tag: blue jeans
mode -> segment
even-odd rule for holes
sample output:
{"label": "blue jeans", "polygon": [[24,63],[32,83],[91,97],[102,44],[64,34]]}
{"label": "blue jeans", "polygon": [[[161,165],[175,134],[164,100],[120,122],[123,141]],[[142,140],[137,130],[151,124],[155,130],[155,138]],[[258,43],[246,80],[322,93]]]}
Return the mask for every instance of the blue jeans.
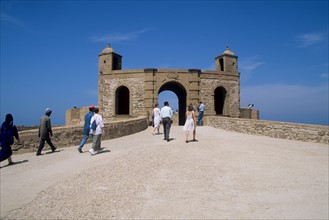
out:
{"label": "blue jeans", "polygon": [[198,124],[199,126],[203,126],[203,122],[202,118],[203,118],[204,111],[200,111],[198,115]]}
{"label": "blue jeans", "polygon": [[79,146],[80,149],[82,149],[82,148],[87,141],[89,137],[89,134],[86,135],[85,133],[84,136]]}

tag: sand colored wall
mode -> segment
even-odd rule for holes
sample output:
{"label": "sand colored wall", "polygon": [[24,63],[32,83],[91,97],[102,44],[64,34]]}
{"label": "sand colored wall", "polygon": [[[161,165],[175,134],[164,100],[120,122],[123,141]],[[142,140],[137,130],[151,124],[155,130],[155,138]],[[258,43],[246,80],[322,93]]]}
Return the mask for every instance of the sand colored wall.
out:
{"label": "sand colored wall", "polygon": [[[146,129],[148,125],[147,117],[137,117],[132,119],[118,120],[113,122],[105,123],[104,133],[102,136],[102,140],[114,139],[119,137],[128,135],[139,132]],[[83,125],[75,125],[77,126],[72,126],[54,127],[52,141],[56,146],[60,148],[70,146],[79,145],[83,137]],[[35,130],[30,130],[19,132],[21,143],[16,143],[11,147],[15,150],[14,152],[28,152],[35,152],[39,145],[38,130],[34,129]],[[45,150],[50,147],[46,144],[45,146]],[[88,143],[91,143],[91,138],[89,138]]]}
{"label": "sand colored wall", "polygon": [[281,122],[258,120],[235,118],[231,118],[216,116],[205,116],[205,123],[206,125],[226,130],[255,135],[260,135],[272,137],[277,138],[294,140],[308,142],[320,143],[324,143],[329,144],[329,126],[316,125]]}

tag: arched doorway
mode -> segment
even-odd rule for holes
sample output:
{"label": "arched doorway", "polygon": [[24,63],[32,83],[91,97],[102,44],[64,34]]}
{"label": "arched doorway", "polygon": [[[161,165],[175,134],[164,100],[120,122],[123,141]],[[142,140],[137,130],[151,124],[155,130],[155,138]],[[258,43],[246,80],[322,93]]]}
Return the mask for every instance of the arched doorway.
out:
{"label": "arched doorway", "polygon": [[124,86],[119,86],[121,87],[118,87],[115,93],[115,114],[118,115],[129,115],[129,111],[130,95],[129,90],[128,88]]}
{"label": "arched doorway", "polygon": [[227,92],[225,88],[221,87],[217,87],[215,90],[214,98],[215,108],[216,115],[224,115],[224,113],[225,101]]}
{"label": "arched doorway", "polygon": [[[167,82],[161,86],[158,92],[158,96],[161,92],[168,90],[171,91],[176,94],[176,95],[178,99],[178,125],[184,125],[185,121],[186,103],[186,99],[187,93],[185,89],[180,83],[176,82]],[[158,103],[160,104],[161,107],[162,105],[162,103]],[[169,103],[170,105],[170,100]]]}

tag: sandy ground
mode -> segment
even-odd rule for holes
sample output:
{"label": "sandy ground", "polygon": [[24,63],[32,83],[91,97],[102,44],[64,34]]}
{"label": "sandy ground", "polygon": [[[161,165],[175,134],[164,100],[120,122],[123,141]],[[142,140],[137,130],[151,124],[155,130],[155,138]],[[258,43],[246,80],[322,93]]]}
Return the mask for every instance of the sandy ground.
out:
{"label": "sandy ground", "polygon": [[[7,161],[1,163],[1,219],[170,219],[328,219],[328,145],[293,141],[230,132],[205,126],[197,128],[197,142],[186,143],[182,127],[174,126],[171,131],[171,142],[163,141],[163,135],[151,135],[151,128],[136,134],[102,142],[103,152],[92,157],[88,152],[79,155],[76,147],[62,148],[55,154],[46,149],[43,156],[37,157],[31,153],[12,156],[16,165],[7,166]],[[86,152],[90,147],[89,143],[83,148]]]}

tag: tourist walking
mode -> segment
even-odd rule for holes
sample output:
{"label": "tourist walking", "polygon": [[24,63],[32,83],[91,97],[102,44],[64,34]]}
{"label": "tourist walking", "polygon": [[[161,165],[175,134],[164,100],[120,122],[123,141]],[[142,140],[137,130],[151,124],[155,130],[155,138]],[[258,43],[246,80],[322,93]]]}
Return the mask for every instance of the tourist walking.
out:
{"label": "tourist walking", "polygon": [[[193,137],[192,141],[197,141],[196,138],[196,128],[198,123],[196,122],[198,121],[195,121],[193,133]],[[195,115],[197,111],[197,108],[191,103],[189,104],[193,106],[193,109],[195,117],[196,119],[196,115]]]}
{"label": "tourist walking", "polygon": [[154,106],[153,113],[152,112],[153,120],[154,128],[152,132],[153,135],[155,135],[155,131],[157,130],[158,135],[160,132],[160,110],[158,106],[159,106],[157,102]]}
{"label": "tourist walking", "polygon": [[53,136],[51,123],[50,116],[52,114],[52,110],[49,108],[48,107],[45,111],[45,115],[41,117],[40,122],[38,137],[40,138],[39,146],[37,152],[36,151],[36,156],[42,155],[41,154],[41,152],[44,147],[46,141],[48,144],[51,148],[52,152],[55,152],[56,148],[57,149],[51,141],[51,137]]}
{"label": "tourist walking", "polygon": [[[196,119],[194,109],[192,104],[190,104],[186,112],[186,119],[185,123],[183,127],[184,132],[185,130],[186,139],[186,143],[190,142],[189,141],[189,133],[195,131]],[[195,140],[195,135],[193,135],[193,140]]]}
{"label": "tourist walking", "polygon": [[99,113],[99,108],[97,107],[94,108],[94,113],[95,113],[92,117],[90,123],[90,125],[93,137],[93,141],[92,146],[89,151],[92,154],[90,155],[94,155],[96,154],[102,149],[101,146],[101,141],[102,135],[104,132],[104,123],[102,117]]}
{"label": "tourist walking", "polygon": [[95,106],[91,105],[90,107],[89,105],[89,112],[85,114],[84,119],[84,136],[78,148],[79,153],[83,153],[82,149],[84,145],[87,141],[89,137],[90,131],[90,124],[91,118],[92,118],[94,114],[94,110]]}
{"label": "tourist walking", "polygon": [[14,136],[19,142],[19,135],[16,127],[13,123],[13,117],[11,114],[7,114],[5,118],[5,121],[2,123],[0,135],[0,142],[1,146],[0,155],[0,162],[4,161],[4,160],[8,159],[8,165],[10,165],[14,164],[12,161],[11,157],[12,153],[11,145],[14,143]]}
{"label": "tourist walking", "polygon": [[201,100],[200,102],[199,109],[198,120],[198,124],[199,126],[203,126],[203,118],[205,106],[202,102]]}
{"label": "tourist walking", "polygon": [[162,119],[164,134],[164,140],[167,140],[168,143],[170,140],[169,138],[170,130],[172,122],[173,111],[172,110],[170,106],[169,108],[169,104],[168,101],[165,101],[164,103],[164,107],[161,108],[160,114],[160,118]]}

